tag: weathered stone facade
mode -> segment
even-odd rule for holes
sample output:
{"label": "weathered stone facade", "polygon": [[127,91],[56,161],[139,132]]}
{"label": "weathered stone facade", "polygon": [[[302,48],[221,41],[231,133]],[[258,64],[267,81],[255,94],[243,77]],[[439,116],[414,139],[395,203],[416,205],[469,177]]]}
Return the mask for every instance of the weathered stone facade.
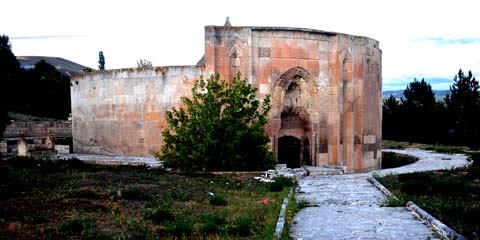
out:
{"label": "weathered stone facade", "polygon": [[271,138],[271,145],[277,159],[293,167],[303,165],[326,165],[345,166],[348,172],[368,171],[379,167],[381,142],[381,52],[378,41],[365,37],[307,29],[275,27],[235,27],[227,26],[206,26],[205,31],[205,55],[197,66],[165,67],[100,71],[74,77],[71,81],[74,152],[109,154],[152,155],[159,150],[162,143],[161,131],[165,126],[165,111],[180,104],[180,96],[189,96],[195,79],[218,72],[223,79],[231,79],[239,70],[258,91],[259,99],[271,94],[272,106],[270,121],[266,129]]}

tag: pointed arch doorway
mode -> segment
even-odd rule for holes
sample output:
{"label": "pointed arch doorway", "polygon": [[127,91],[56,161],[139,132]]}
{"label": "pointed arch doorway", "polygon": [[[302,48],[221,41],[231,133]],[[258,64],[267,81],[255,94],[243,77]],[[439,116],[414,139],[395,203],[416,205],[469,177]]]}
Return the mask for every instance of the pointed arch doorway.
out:
{"label": "pointed arch doorway", "polygon": [[299,168],[301,165],[301,140],[295,137],[291,136],[284,136],[278,139],[278,160],[280,164],[286,164],[288,168]]}
{"label": "pointed arch doorway", "polygon": [[276,81],[273,93],[272,110],[273,113],[271,123],[275,130],[275,153],[277,160],[280,164],[285,164],[290,168],[297,168],[303,165],[312,165],[314,153],[312,151],[313,147],[310,146],[312,138],[312,134],[311,109],[314,108],[314,103],[311,98],[316,95],[315,88],[310,73],[301,67],[295,67],[290,69],[280,76],[280,78]]}

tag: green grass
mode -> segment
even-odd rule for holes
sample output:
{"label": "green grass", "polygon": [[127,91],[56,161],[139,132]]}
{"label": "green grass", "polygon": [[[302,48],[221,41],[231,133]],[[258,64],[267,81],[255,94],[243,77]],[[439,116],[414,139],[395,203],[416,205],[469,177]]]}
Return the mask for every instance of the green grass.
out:
{"label": "green grass", "polygon": [[[193,175],[189,176],[148,169],[143,167],[107,166],[89,165],[77,160],[68,161],[36,160],[25,158],[0,161],[0,175],[3,179],[0,183],[0,239],[30,239],[38,237],[57,239],[179,239],[271,239],[283,199],[288,193],[289,187],[277,192],[270,190],[270,184],[257,182],[252,175]],[[218,197],[221,204],[211,204],[211,193]],[[263,202],[267,197],[268,203]]]}
{"label": "green grass", "polygon": [[296,214],[297,213],[302,209],[310,206],[309,202],[305,200],[301,200],[297,201],[295,197],[295,191],[294,193],[289,200],[286,211],[285,218],[285,222],[284,229],[281,236],[280,235],[280,239],[284,240],[288,240],[292,239],[289,233],[291,225]]}
{"label": "green grass", "polygon": [[382,207],[396,207],[405,206],[406,202],[403,200],[393,196],[388,196],[381,204]]}
{"label": "green grass", "polygon": [[390,206],[404,205],[408,201],[412,201],[441,221],[466,237],[471,237],[473,232],[480,234],[480,165],[480,155],[477,154],[472,156],[474,164],[467,169],[461,169],[450,171],[443,171],[425,172],[386,176],[376,178],[399,199],[397,200],[391,199],[386,201],[383,205]]}
{"label": "green grass", "polygon": [[8,112],[7,114],[9,118],[13,120],[24,121],[31,121],[48,120],[53,120],[55,119],[49,118],[47,118],[30,115],[20,113],[12,112]]}

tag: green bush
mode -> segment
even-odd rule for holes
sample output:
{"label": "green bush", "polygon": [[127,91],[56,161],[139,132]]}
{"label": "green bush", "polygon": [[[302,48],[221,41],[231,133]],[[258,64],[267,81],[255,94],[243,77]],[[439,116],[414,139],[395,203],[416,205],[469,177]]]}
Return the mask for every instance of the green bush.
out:
{"label": "green bush", "polygon": [[83,190],[79,190],[73,193],[73,196],[78,198],[95,199],[99,199],[102,197],[99,194],[92,190],[88,189],[81,189]]}
{"label": "green bush", "polygon": [[209,197],[209,202],[211,205],[218,206],[225,206],[227,205],[227,201],[226,200],[223,196],[219,195],[215,195],[210,198]]}
{"label": "green bush", "polygon": [[295,185],[295,180],[291,178],[289,178],[282,176],[280,176],[273,179],[274,181],[269,184],[269,188],[271,192],[277,192],[281,191],[286,187],[291,187]]}
{"label": "green bush", "polygon": [[472,165],[476,167],[480,167],[480,152],[475,152],[477,153],[472,153],[470,157],[473,162]]}
{"label": "green bush", "polygon": [[466,193],[468,189],[468,184],[464,177],[458,176],[443,176],[445,177],[435,179],[432,185],[432,192],[433,194],[437,194],[449,196],[461,196],[466,195]]}
{"label": "green bush", "polygon": [[284,186],[279,182],[278,182],[274,181],[276,182],[271,182],[269,185],[269,190],[272,192],[279,192],[283,190]]}
{"label": "green bush", "polygon": [[431,186],[427,183],[423,181],[416,179],[410,179],[400,185],[400,191],[403,193],[413,195],[423,195],[431,192]]}
{"label": "green bush", "polygon": [[274,164],[273,155],[268,145],[271,140],[263,128],[268,123],[268,114],[271,108],[270,97],[266,96],[262,101],[257,98],[256,89],[238,75],[231,81],[222,81],[218,75],[206,79],[200,79],[196,81],[192,90],[191,98],[182,97],[183,108],[176,109],[174,108],[166,112],[167,127],[162,133],[164,141],[161,151],[158,155],[160,159],[166,161],[166,165],[178,168],[184,172],[238,170],[265,170]]}
{"label": "green bush", "polygon": [[92,166],[91,164],[87,164],[87,163],[76,158],[71,158],[66,160],[61,160],[59,161],[64,161],[67,165],[69,169],[73,169],[84,170],[91,168]]}
{"label": "green bush", "polygon": [[389,196],[382,202],[381,206],[384,207],[398,207],[403,206],[405,205],[405,201],[402,200],[393,196]]}
{"label": "green bush", "polygon": [[151,220],[153,223],[158,224],[165,222],[174,220],[174,216],[171,207],[165,204],[155,209],[148,209],[145,213],[144,218],[148,220]]}
{"label": "green bush", "polygon": [[401,182],[405,182],[413,179],[424,182],[428,184],[429,184],[433,181],[433,177],[431,172],[414,172],[416,173],[412,173],[402,174],[398,175],[398,180]]}
{"label": "green bush", "polygon": [[442,153],[456,154],[460,154],[465,153],[465,149],[464,147],[452,146],[435,146],[433,149],[434,151]]}
{"label": "green bush", "polygon": [[296,209],[300,210],[309,206],[310,206],[310,203],[308,201],[304,200],[299,200],[301,201],[295,201],[295,204],[294,209]]}
{"label": "green bush", "polygon": [[151,198],[151,196],[148,190],[142,189],[138,187],[133,187],[126,189],[121,192],[121,195],[123,199],[132,200],[150,200]]}
{"label": "green bush", "polygon": [[64,233],[69,234],[75,234],[75,235],[87,232],[89,232],[93,231],[94,227],[94,222],[90,220],[84,219],[76,218],[74,219],[70,219],[66,221],[60,226],[59,230]]}
{"label": "green bush", "polygon": [[221,232],[222,228],[226,223],[226,219],[225,216],[218,214],[208,214],[203,216],[203,222],[200,228],[200,232],[206,234],[218,233]]}
{"label": "green bush", "polygon": [[170,222],[166,222],[164,226],[165,226],[165,231],[167,234],[179,237],[188,237],[192,233],[194,229],[194,225],[191,221],[184,219],[178,219]]}
{"label": "green bush", "polygon": [[229,228],[229,231],[231,234],[243,236],[247,236],[251,234],[252,234],[253,228],[253,222],[252,218],[248,217],[241,217],[232,222]]}

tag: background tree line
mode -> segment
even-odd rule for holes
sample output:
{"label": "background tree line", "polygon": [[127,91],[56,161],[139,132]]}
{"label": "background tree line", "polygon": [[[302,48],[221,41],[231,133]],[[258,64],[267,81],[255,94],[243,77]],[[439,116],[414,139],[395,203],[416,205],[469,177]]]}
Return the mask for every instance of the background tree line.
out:
{"label": "background tree line", "polygon": [[8,113],[19,113],[44,118],[67,119],[71,111],[70,100],[70,77],[64,73],[60,72],[53,66],[43,60],[35,64],[34,68],[28,69],[23,69],[12,51],[8,36],[2,35],[0,39],[0,135],[11,117]]}
{"label": "background tree line", "polygon": [[459,145],[480,148],[480,98],[478,82],[473,76],[471,72],[465,73],[460,69],[458,73],[453,79],[453,83],[450,88],[450,93],[441,101],[436,101],[435,96],[430,85],[423,78],[420,82],[416,79],[408,85],[404,92],[404,96],[399,101],[392,95],[383,101],[383,138],[389,140],[404,141],[426,143],[439,143],[453,145]]}

